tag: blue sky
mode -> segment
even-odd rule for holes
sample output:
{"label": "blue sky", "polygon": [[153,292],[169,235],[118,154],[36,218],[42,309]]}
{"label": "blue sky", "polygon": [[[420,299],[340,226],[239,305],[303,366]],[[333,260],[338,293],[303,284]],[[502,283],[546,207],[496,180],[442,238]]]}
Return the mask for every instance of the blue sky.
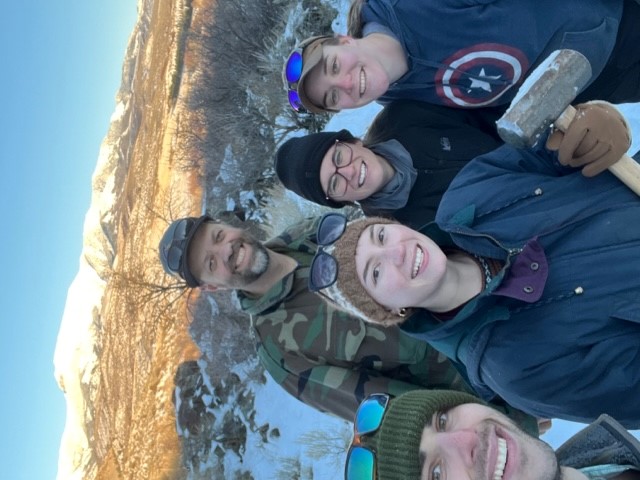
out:
{"label": "blue sky", "polygon": [[0,21],[0,36],[2,48],[2,109],[0,134],[1,168],[2,247],[5,276],[1,290],[2,319],[1,323],[2,423],[3,478],[18,480],[54,479],[57,471],[58,453],[65,417],[64,397],[54,380],[53,353],[68,288],[79,267],[84,216],[90,204],[92,176],[102,139],[107,132],[110,116],[115,106],[115,94],[120,83],[121,67],[127,42],[136,20],[136,0],[80,1],[25,0],[5,3]]}

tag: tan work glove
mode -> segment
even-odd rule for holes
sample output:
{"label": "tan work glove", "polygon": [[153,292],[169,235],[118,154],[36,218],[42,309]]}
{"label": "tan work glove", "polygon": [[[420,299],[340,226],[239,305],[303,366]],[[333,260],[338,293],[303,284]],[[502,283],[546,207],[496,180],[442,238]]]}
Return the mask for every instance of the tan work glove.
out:
{"label": "tan work glove", "polygon": [[597,175],[619,160],[624,153],[629,149],[631,142],[631,134],[628,126],[624,118],[612,104],[602,101],[594,101],[576,105],[576,116],[565,133],[555,129],[546,142],[547,149],[558,151],[558,159],[561,164],[576,167],[583,167],[582,172],[584,176],[591,177]]}

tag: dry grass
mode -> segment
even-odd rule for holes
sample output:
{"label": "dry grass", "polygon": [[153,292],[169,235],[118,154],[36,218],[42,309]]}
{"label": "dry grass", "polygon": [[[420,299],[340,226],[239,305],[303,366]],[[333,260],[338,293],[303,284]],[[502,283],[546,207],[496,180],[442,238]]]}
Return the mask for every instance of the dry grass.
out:
{"label": "dry grass", "polygon": [[[175,409],[172,401],[173,377],[177,367],[183,360],[196,359],[201,355],[188,333],[184,301],[179,302],[167,310],[156,302],[141,303],[143,291],[138,287],[127,288],[111,285],[107,289],[101,313],[102,323],[99,370],[94,376],[98,386],[92,394],[93,418],[88,427],[93,435],[95,478],[101,480],[165,480],[186,478],[186,472],[182,467],[180,442],[175,429]],[[174,166],[173,135],[180,104],[174,102],[175,87],[166,82],[177,77],[170,73],[175,66],[176,47],[180,45],[173,15],[175,4],[171,1],[154,1],[151,17],[151,38],[140,57],[146,58],[148,73],[136,72],[133,91],[145,101],[140,113],[142,119],[129,169],[119,198],[116,272],[124,277],[144,277],[147,281],[160,283],[167,282],[157,261],[156,245],[167,224],[167,199],[171,196],[173,204],[181,207],[175,216],[199,212],[201,193],[198,183],[198,172],[184,173]]]}

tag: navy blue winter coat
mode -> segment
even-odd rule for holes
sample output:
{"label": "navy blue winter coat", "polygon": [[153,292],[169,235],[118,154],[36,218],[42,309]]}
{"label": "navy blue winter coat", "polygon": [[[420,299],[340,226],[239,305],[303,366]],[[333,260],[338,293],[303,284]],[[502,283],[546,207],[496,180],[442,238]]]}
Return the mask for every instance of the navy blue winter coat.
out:
{"label": "navy blue winter coat", "polygon": [[435,223],[423,230],[441,245],[454,244],[467,252],[503,260],[506,265],[481,294],[468,303],[453,319],[442,323],[423,309],[401,326],[408,333],[429,342],[465,368],[472,386],[486,400],[498,395],[511,405],[533,415],[588,422],[607,412],[629,428],[640,428],[640,199],[608,172],[586,179],[579,171],[562,167],[551,153],[544,150],[526,151],[504,146],[469,163],[454,180],[442,200]]}

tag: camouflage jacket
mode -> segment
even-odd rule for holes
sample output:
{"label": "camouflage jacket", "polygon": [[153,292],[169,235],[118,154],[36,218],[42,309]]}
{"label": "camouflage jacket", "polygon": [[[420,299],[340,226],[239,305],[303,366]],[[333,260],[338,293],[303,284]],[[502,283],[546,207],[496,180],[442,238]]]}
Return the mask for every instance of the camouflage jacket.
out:
{"label": "camouflage jacket", "polygon": [[371,393],[384,392],[397,395],[416,388],[448,388],[472,392],[458,372],[446,357],[422,341],[414,340],[395,327],[383,328],[353,317],[333,307],[318,295],[308,290],[308,275],[311,262],[317,248],[315,237],[318,218],[312,218],[291,226],[281,234],[264,245],[271,250],[288,255],[297,261],[298,267],[262,297],[254,299],[238,293],[242,309],[251,315],[251,323],[258,341],[258,355],[265,369],[289,393],[305,403],[321,411],[331,413],[351,422],[360,401]]}

